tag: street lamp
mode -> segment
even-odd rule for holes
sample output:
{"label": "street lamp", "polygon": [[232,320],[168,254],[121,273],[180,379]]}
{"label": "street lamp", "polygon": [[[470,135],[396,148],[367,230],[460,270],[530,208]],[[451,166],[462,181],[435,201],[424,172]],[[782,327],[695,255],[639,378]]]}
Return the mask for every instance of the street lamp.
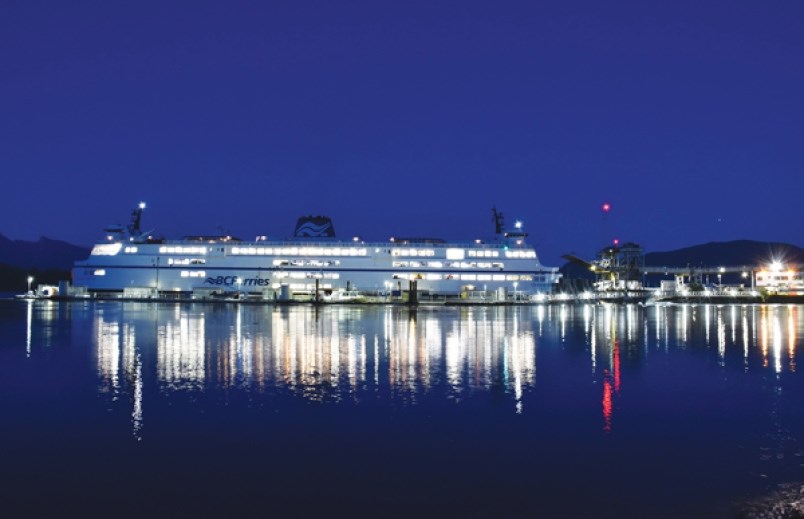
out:
{"label": "street lamp", "polygon": [[719,288],[722,292],[722,284],[721,279],[722,281],[722,275],[725,271],[725,269],[724,267],[720,267],[719,269],[718,276],[718,282]]}
{"label": "street lamp", "polygon": [[518,282],[513,282],[514,292],[514,301],[518,300],[517,299],[517,290]]}
{"label": "street lamp", "polygon": [[33,276],[28,276],[27,281],[28,286],[27,290],[30,294],[31,290],[31,285],[34,279]]}

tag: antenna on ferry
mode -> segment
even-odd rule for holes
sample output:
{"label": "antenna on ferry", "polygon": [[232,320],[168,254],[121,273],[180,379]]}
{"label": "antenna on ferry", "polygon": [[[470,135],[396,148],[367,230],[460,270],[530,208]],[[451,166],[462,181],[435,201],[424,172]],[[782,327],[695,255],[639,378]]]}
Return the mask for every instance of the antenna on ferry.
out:
{"label": "antenna on ferry", "polygon": [[141,230],[140,227],[142,212],[146,206],[144,202],[140,202],[138,206],[132,213],[131,217],[131,221],[128,227],[129,234],[133,236],[139,235]]}
{"label": "antenna on ferry", "polygon": [[130,223],[127,227],[129,235],[132,240],[137,240],[144,234],[148,234],[153,231],[150,230],[144,233],[141,229],[141,223],[142,213],[146,206],[146,202],[140,202],[137,207],[133,210]]}
{"label": "antenna on ferry", "polygon": [[500,235],[504,233],[504,218],[503,214],[496,209],[496,207],[492,207],[493,217],[493,221],[495,224],[495,234]]}

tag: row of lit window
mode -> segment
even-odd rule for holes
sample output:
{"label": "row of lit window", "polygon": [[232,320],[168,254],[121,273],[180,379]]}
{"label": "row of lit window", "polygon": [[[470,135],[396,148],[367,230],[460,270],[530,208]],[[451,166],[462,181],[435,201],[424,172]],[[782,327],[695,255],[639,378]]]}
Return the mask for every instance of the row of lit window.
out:
{"label": "row of lit window", "polygon": [[205,272],[203,271],[181,271],[180,276],[183,278],[202,278],[206,276]]}
{"label": "row of lit window", "polygon": [[321,267],[337,266],[341,264],[339,260],[328,260],[324,261],[318,260],[273,260],[273,266],[290,266]]}
{"label": "row of lit window", "polygon": [[[291,290],[298,291],[315,291],[315,284],[297,283],[291,283],[287,285]],[[333,288],[331,283],[320,283],[318,289],[331,289]],[[280,290],[282,285],[279,283],[273,283],[270,287],[274,290]]]}
{"label": "row of lit window", "polygon": [[341,274],[326,272],[328,273],[314,272],[274,272],[272,277],[280,279],[286,278],[297,279],[339,279]]}
{"label": "row of lit window", "polygon": [[231,255],[293,255],[316,256],[367,256],[367,249],[363,248],[348,247],[283,247],[279,248],[263,247],[231,247]]}
{"label": "row of lit window", "polygon": [[799,279],[802,277],[796,275],[796,273],[791,271],[787,273],[780,273],[776,274],[772,273],[767,273],[757,272],[756,277],[757,281],[781,281],[792,280],[797,278]]}
{"label": "row of lit window", "polygon": [[138,247],[134,246],[128,246],[124,248],[124,252],[127,254],[136,254],[138,251]]}
{"label": "row of lit window", "polygon": [[499,257],[499,251],[491,250],[470,250],[466,253],[468,257]]}
{"label": "row of lit window", "polygon": [[202,246],[201,247],[197,246],[163,246],[159,248],[159,254],[207,254],[207,248]]}
{"label": "row of lit window", "polygon": [[510,251],[510,250],[505,252],[505,256],[508,258],[536,258],[536,254],[535,251],[529,250],[518,250]]}
{"label": "row of lit window", "polygon": [[413,261],[392,261],[392,267],[399,268],[419,268],[423,267],[436,268],[442,268],[446,266],[448,268],[487,268],[504,269],[504,264],[497,262],[460,262],[456,261],[452,262],[428,261],[429,262]]}
{"label": "row of lit window", "polygon": [[206,259],[200,259],[194,258],[196,259],[184,258],[180,259],[168,258],[168,265],[197,265],[206,263]]}
{"label": "row of lit window", "polygon": [[412,280],[421,279],[433,281],[444,280],[479,281],[533,281],[533,276],[529,275],[475,274],[444,274],[428,273],[424,274],[420,273],[401,273],[393,275],[395,279],[408,279]]}
{"label": "row of lit window", "polygon": [[435,256],[435,251],[432,249],[409,249],[395,248],[391,250],[392,256],[429,257]]}

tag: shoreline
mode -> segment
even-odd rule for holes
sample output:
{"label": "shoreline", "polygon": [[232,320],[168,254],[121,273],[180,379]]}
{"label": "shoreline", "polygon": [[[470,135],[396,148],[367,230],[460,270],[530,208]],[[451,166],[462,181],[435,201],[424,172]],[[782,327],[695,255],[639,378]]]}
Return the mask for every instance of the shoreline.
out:
{"label": "shoreline", "polygon": [[335,306],[393,306],[413,308],[418,307],[527,307],[547,305],[577,305],[598,304],[651,306],[660,305],[704,305],[708,304],[723,305],[763,305],[786,304],[804,304],[804,295],[778,296],[754,296],[738,297],[730,296],[686,297],[682,296],[653,299],[642,297],[585,297],[549,296],[542,300],[497,301],[491,300],[439,299],[408,301],[395,298],[366,297],[352,300],[336,301],[305,299],[218,298],[151,297],[147,298],[127,297],[82,297],[66,296],[44,297],[20,297],[16,294],[8,293],[0,297],[0,301],[41,301],[64,302],[119,302],[191,304],[228,304],[290,306],[305,305],[318,307]]}

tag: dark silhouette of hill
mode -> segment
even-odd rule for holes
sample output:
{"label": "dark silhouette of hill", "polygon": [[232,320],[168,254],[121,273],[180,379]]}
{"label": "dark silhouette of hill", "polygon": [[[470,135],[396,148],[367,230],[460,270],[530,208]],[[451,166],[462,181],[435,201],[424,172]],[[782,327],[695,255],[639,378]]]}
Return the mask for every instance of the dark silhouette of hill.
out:
{"label": "dark silhouette of hill", "polygon": [[650,266],[665,266],[684,267],[688,265],[693,266],[756,266],[769,263],[773,258],[786,263],[804,263],[804,249],[791,244],[770,242],[762,242],[746,240],[738,240],[727,242],[712,242],[671,251],[649,253],[645,255],[645,265]]}
{"label": "dark silhouette of hill", "polygon": [[43,237],[36,241],[12,240],[0,234],[0,290],[22,292],[27,288],[27,276],[33,276],[34,280],[33,286],[40,284],[56,284],[59,280],[70,280],[70,270],[76,260],[86,259],[89,255],[90,248],[78,246],[66,242]]}
{"label": "dark silhouette of hill", "polygon": [[[788,263],[804,264],[804,249],[794,245],[785,243],[765,242],[746,240],[738,240],[726,242],[712,242],[670,251],[645,253],[645,265],[651,267],[679,267],[760,266],[768,263],[773,259]],[[561,267],[560,271],[568,279],[583,279],[594,280],[594,274],[580,265],[569,262]],[[586,258],[591,260],[596,258]]]}
{"label": "dark silhouette of hill", "polygon": [[0,265],[4,265],[26,269],[53,269],[68,270],[72,268],[73,263],[77,260],[85,259],[89,256],[90,248],[78,246],[62,241],[42,237],[37,241],[12,240],[0,234]]}

